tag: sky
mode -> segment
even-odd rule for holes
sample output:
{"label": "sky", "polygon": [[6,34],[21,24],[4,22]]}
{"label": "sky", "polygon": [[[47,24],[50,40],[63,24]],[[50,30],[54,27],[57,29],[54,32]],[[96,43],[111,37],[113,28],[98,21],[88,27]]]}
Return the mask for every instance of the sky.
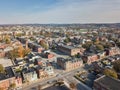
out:
{"label": "sky", "polygon": [[119,23],[120,21],[120,0],[0,0],[0,24],[32,24],[36,23],[43,24],[48,24],[53,23],[62,24],[81,23]]}

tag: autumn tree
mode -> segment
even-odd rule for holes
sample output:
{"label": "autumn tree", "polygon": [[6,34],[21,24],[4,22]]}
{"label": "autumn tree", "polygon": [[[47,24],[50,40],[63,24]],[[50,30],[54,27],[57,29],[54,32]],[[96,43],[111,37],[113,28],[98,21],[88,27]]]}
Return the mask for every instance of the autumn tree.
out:
{"label": "autumn tree", "polygon": [[24,50],[23,46],[21,44],[18,49],[18,53],[19,57],[23,58],[24,54],[23,50]]}
{"label": "autumn tree", "polygon": [[5,71],[5,70],[2,64],[0,64],[0,73],[4,73]]}
{"label": "autumn tree", "polygon": [[28,48],[25,48],[23,52],[24,52],[24,57],[30,53],[32,51]]}
{"label": "autumn tree", "polygon": [[42,41],[41,39],[40,44],[43,48],[48,49],[49,47],[47,43],[43,40]]}
{"label": "autumn tree", "polygon": [[118,78],[117,74],[114,70],[110,69],[105,69],[104,72],[105,75],[108,76],[115,78]]}
{"label": "autumn tree", "polygon": [[75,90],[76,88],[76,87],[75,83],[71,82],[69,85],[71,89],[71,90]]}
{"label": "autumn tree", "polygon": [[17,86],[15,85],[17,84],[13,83],[11,84],[10,85],[10,89],[13,89]]}
{"label": "autumn tree", "polygon": [[9,58],[13,60],[18,57],[18,53],[17,49],[14,49],[9,52],[7,53],[9,54],[7,54]]}

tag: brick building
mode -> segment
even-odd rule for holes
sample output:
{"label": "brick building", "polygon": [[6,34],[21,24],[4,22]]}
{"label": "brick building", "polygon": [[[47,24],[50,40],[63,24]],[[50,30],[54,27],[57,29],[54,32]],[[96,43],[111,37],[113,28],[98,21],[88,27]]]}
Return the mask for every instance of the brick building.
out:
{"label": "brick building", "polygon": [[60,45],[59,47],[58,45],[58,50],[62,52],[71,56],[73,56],[79,53],[80,54],[81,54],[83,49],[78,48],[70,46],[64,45]]}
{"label": "brick building", "polygon": [[105,76],[102,76],[94,81],[93,90],[120,90],[120,80],[115,79],[104,75]]}
{"label": "brick building", "polygon": [[57,64],[63,69],[67,71],[73,70],[73,69],[81,67],[83,65],[83,61],[80,59],[70,59],[58,58],[57,60]]}

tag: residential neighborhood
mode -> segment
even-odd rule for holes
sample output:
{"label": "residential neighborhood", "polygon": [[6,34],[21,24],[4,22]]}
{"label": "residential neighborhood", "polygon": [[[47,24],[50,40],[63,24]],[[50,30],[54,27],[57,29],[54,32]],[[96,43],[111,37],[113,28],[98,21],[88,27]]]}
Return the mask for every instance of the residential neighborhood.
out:
{"label": "residential neighborhood", "polygon": [[[51,86],[55,86],[62,85],[69,90],[119,90],[120,80],[120,31],[115,28],[104,27],[100,26],[93,29],[88,29],[86,24],[86,29],[79,26],[75,29],[74,25],[68,26],[58,26],[46,25],[48,26],[40,25],[39,26],[33,25],[10,25],[6,26],[2,25],[0,27],[0,90],[47,90],[46,88]],[[111,82],[108,85],[107,82]]]}

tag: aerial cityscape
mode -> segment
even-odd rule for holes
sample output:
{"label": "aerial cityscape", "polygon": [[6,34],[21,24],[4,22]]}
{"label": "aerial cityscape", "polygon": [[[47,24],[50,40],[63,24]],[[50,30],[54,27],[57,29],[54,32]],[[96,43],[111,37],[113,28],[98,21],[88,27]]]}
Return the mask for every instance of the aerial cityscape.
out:
{"label": "aerial cityscape", "polygon": [[0,90],[120,90],[120,0],[10,0],[0,0],[0,12],[1,10],[0,19]]}

